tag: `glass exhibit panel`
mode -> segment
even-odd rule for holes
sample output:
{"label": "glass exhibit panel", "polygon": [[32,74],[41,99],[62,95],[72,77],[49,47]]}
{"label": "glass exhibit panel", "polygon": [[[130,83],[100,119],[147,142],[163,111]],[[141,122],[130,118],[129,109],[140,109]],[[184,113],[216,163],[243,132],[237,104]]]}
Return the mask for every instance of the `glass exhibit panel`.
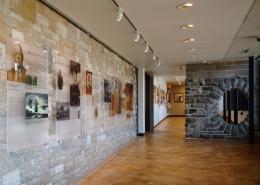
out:
{"label": "glass exhibit panel", "polygon": [[7,67],[7,104],[8,142],[8,150],[11,151],[36,146],[48,142],[49,136],[48,132],[49,126],[49,122],[48,118],[49,112],[48,89],[48,63],[47,54],[43,49],[37,48],[24,44],[14,46],[18,48],[15,54],[15,59],[9,59]]}
{"label": "glass exhibit panel", "polygon": [[78,137],[80,134],[80,114],[81,114],[80,110],[80,106],[71,106],[70,97],[70,90],[71,90],[70,86],[72,82],[71,81],[71,72],[70,74],[71,68],[70,61],[68,61],[62,57],[54,55],[55,66],[55,80],[56,86],[55,84],[56,90],[56,135],[58,140],[59,140]]}

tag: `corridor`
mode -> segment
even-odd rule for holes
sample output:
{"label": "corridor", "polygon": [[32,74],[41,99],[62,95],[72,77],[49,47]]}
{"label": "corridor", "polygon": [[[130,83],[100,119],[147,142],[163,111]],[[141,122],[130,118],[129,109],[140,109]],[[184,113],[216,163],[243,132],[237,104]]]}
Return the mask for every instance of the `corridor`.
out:
{"label": "corridor", "polygon": [[175,118],[171,117],[163,121],[160,125],[156,127],[155,132],[144,137],[137,137],[131,144],[104,163],[91,174],[81,181],[80,185],[161,185],[235,185],[260,185],[260,145],[249,145],[246,141],[218,140],[191,139],[187,140],[184,137],[184,128],[185,118]]}

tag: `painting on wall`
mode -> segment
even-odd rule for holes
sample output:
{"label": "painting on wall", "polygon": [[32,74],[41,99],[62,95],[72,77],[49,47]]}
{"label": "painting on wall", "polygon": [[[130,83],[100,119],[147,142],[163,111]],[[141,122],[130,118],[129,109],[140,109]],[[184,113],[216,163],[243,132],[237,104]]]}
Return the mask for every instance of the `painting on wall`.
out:
{"label": "painting on wall", "polygon": [[110,86],[112,86],[110,82],[108,80],[104,79],[104,102],[109,103],[111,103],[112,99],[112,87]]}
{"label": "painting on wall", "polygon": [[37,76],[30,75],[26,75],[26,82],[24,82],[28,85],[37,86],[38,80]]}
{"label": "painting on wall", "polygon": [[111,112],[113,117],[116,114],[121,114],[122,112],[122,98],[121,96],[122,84],[120,80],[117,79],[113,81],[112,94],[111,100],[112,104],[111,107],[112,111]]}
{"label": "painting on wall", "polygon": [[162,104],[166,102],[166,94],[165,90],[161,89],[160,90],[160,104]]}
{"label": "painting on wall", "polygon": [[31,93],[27,93],[25,94],[26,110],[26,119],[35,119],[44,118],[48,118],[48,96],[47,94]]}
{"label": "painting on wall", "polygon": [[62,70],[59,70],[57,74],[57,85],[59,90],[62,90],[63,88],[63,81]]}
{"label": "painting on wall", "polygon": [[26,70],[23,64],[24,60],[24,57],[22,48],[20,44],[16,44],[14,50],[15,50],[14,55],[14,67],[8,70],[7,71],[7,80],[9,81],[13,81],[17,82],[26,83]]}
{"label": "painting on wall", "polygon": [[81,68],[79,63],[76,62],[71,60],[70,63],[70,74],[73,82],[74,83],[70,85],[70,106],[80,106],[80,90],[78,76],[80,72]]}
{"label": "painting on wall", "polygon": [[133,111],[133,84],[127,83],[125,85],[125,93],[126,99],[125,97],[126,109],[128,111]]}
{"label": "painting on wall", "polygon": [[0,42],[0,70],[4,70],[5,68],[5,61],[6,53],[6,49],[4,44]]}
{"label": "painting on wall", "polygon": [[184,99],[184,94],[182,93],[174,93],[174,102],[177,103],[183,103]]}
{"label": "painting on wall", "polygon": [[68,102],[57,102],[56,105],[56,116],[57,120],[69,120],[70,118],[70,103]]}
{"label": "painting on wall", "polygon": [[92,95],[92,72],[88,71],[86,71],[86,95]]}

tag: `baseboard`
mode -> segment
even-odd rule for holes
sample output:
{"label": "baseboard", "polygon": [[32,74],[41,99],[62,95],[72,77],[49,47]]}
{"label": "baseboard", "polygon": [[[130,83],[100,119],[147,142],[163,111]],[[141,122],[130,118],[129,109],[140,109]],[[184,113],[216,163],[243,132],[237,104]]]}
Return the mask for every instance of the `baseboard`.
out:
{"label": "baseboard", "polygon": [[168,117],[185,117],[185,115],[168,115]]}
{"label": "baseboard", "polygon": [[167,116],[164,118],[155,125],[154,128],[155,128],[162,122],[167,118],[169,117]]}
{"label": "baseboard", "polygon": [[146,134],[144,133],[137,133],[137,136],[144,136]]}

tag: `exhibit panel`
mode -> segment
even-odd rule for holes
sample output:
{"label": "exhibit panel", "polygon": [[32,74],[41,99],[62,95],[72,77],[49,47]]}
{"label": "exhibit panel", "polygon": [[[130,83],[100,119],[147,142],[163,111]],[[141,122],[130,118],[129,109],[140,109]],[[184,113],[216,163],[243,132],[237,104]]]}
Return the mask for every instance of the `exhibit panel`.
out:
{"label": "exhibit panel", "polygon": [[46,53],[42,49],[34,48],[25,44],[14,44],[14,58],[6,58],[7,64],[7,111],[8,133],[7,131],[8,139],[8,150],[11,151],[43,144],[47,142],[49,137],[48,132],[49,125],[48,118],[49,111],[48,92],[48,62]]}

